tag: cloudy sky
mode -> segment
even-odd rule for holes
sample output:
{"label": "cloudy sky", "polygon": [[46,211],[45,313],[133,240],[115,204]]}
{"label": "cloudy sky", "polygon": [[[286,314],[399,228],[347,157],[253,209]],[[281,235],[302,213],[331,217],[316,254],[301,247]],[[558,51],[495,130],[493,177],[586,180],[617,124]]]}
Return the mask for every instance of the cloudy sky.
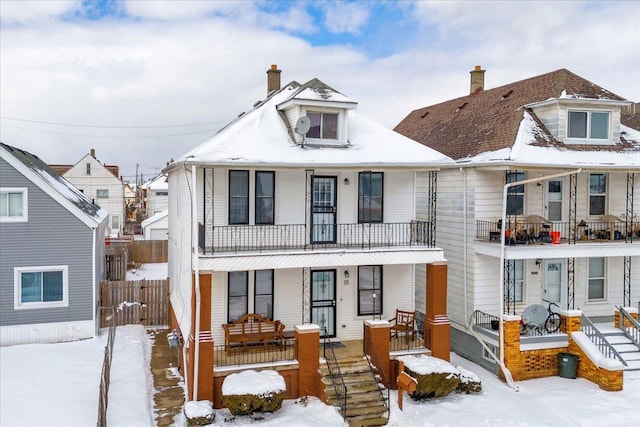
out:
{"label": "cloudy sky", "polygon": [[411,110],[468,94],[469,72],[476,64],[486,69],[485,88],[491,88],[561,68],[565,68],[629,100],[640,102],[640,1],[336,1],[198,1],[106,0],[26,1],[0,0],[0,138],[5,143],[30,151],[49,163],[76,163],[93,147],[100,162],[120,165],[123,177],[133,182],[137,164],[146,179],[159,172],[169,159],[181,156],[266,95],[266,70],[274,63],[282,70],[282,84],[295,80],[302,83],[316,77],[358,102],[358,112],[392,128]]}

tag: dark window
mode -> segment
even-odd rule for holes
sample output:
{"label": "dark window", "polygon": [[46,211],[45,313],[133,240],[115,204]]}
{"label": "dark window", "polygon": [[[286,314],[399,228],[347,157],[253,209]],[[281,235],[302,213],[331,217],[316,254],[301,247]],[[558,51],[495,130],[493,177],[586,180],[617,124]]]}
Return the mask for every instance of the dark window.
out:
{"label": "dark window", "polygon": [[383,222],[383,172],[360,172],[359,177],[358,202],[358,223]]}
{"label": "dark window", "polygon": [[597,112],[571,111],[569,113],[568,138],[609,139],[609,112]]}
{"label": "dark window", "polygon": [[260,171],[256,171],[255,176],[255,224],[274,224],[274,204],[275,182],[275,172],[271,171],[266,172]]}
{"label": "dark window", "polygon": [[306,135],[308,138],[329,139],[337,139],[337,134],[338,114],[331,113],[307,112],[307,115],[310,120],[311,127]]}
{"label": "dark window", "polygon": [[274,283],[274,274],[273,270],[257,270],[255,273],[255,284],[254,307],[254,312],[265,318],[273,319]]}
{"label": "dark window", "polygon": [[[523,184],[507,188],[507,200],[506,215],[523,215],[524,211],[524,200],[525,188]],[[516,171],[506,171],[506,183],[511,183],[521,181],[525,179],[525,173]]]}
{"label": "dark window", "polygon": [[90,163],[86,163],[86,175],[91,175],[91,165]]}
{"label": "dark window", "polygon": [[604,215],[606,210],[606,174],[602,173],[594,173],[589,175],[589,215]]}
{"label": "dark window", "polygon": [[42,272],[21,272],[21,303],[42,302],[58,302],[63,301],[63,271],[44,271]]}
{"label": "dark window", "polygon": [[382,313],[382,266],[377,265],[371,266],[360,266],[358,269],[358,315],[374,315]]}
{"label": "dark window", "polygon": [[247,313],[248,307],[248,272],[246,271],[228,272],[228,321],[229,323],[238,319]]}
{"label": "dark window", "polygon": [[605,258],[589,258],[588,277],[588,300],[601,299],[605,298]]}
{"label": "dark window", "polygon": [[230,170],[229,173],[229,224],[249,224],[249,171]]}

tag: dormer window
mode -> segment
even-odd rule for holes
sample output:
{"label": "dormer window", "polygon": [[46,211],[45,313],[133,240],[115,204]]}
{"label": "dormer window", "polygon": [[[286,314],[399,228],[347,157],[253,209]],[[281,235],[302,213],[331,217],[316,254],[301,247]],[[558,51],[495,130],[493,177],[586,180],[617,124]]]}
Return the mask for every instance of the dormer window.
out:
{"label": "dormer window", "polygon": [[609,128],[610,116],[609,112],[583,111],[569,111],[568,138],[575,139],[584,139],[609,140]]}
{"label": "dormer window", "polygon": [[338,113],[307,112],[307,116],[309,117],[311,124],[310,129],[307,134],[307,138],[328,139],[335,140],[339,139],[337,130],[338,126]]}

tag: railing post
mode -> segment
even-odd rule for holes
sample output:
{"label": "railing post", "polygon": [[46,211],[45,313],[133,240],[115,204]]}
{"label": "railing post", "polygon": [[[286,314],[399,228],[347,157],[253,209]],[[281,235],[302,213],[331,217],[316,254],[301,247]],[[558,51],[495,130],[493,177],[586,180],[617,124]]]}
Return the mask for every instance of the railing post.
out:
{"label": "railing post", "polygon": [[523,364],[522,355],[520,349],[520,339],[521,315],[503,315],[504,353],[504,363],[506,367],[511,373],[514,380],[516,381],[520,380],[523,368]]}
{"label": "railing post", "polygon": [[320,397],[320,384],[321,378],[319,372],[320,330],[319,325],[309,324],[304,325],[294,325],[294,332],[296,340],[295,347],[296,358],[299,366],[299,383],[300,395],[304,395]]}

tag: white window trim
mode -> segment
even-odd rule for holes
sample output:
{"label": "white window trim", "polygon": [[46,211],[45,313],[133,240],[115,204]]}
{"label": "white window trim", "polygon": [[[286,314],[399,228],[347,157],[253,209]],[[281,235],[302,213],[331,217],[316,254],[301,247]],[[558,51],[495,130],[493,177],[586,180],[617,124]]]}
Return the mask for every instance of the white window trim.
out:
{"label": "white window trim", "polygon": [[18,216],[8,217],[0,216],[0,222],[14,223],[21,222],[28,222],[28,188],[24,187],[19,188],[17,187],[0,187],[0,192],[13,193],[22,193],[22,200],[23,208],[22,212],[23,212],[22,216]]}
{"label": "white window trim", "polygon": [[589,264],[591,258],[587,258],[586,273],[586,286],[585,288],[586,292],[585,299],[587,304],[594,303],[599,303],[606,302],[608,299],[607,269],[607,257],[594,257],[603,259],[603,298],[589,298],[589,282],[591,278],[589,274]]}
{"label": "white window trim", "polygon": [[[587,197],[588,195],[587,204],[587,214],[588,218],[593,219],[600,219],[600,217],[608,212],[609,194],[609,187],[610,175],[606,172],[590,172],[587,176]],[[591,193],[590,179],[591,175],[598,175],[600,174],[605,175],[605,188],[604,193]],[[605,196],[604,213],[602,214],[590,214],[590,202],[591,196]]]}
{"label": "white window trim", "polygon": [[[570,144],[600,145],[614,144],[612,136],[612,118],[613,112],[609,110],[586,109],[580,108],[569,108],[566,113],[566,136],[565,143]],[[591,113],[608,113],[609,117],[608,128],[608,134],[607,138],[600,139],[587,137],[586,138],[572,137],[569,136],[569,116],[571,112],[582,112],[587,113],[587,135],[590,135],[591,125]]]}
{"label": "white window trim", "polygon": [[[57,266],[41,266],[19,267],[14,267],[14,310],[33,309],[51,308],[68,307],[69,298],[68,289],[68,265],[59,265]],[[63,291],[63,297],[62,301],[48,302],[29,302],[25,303],[21,302],[21,273],[28,272],[45,272],[47,271],[62,271]]]}
{"label": "white window trim", "polygon": [[[108,199],[109,197],[109,189],[106,189],[102,188],[100,189],[96,189],[96,198],[99,199]],[[102,191],[106,191],[106,196],[99,196],[99,192],[101,192]]]}
{"label": "white window trim", "polygon": [[342,123],[344,115],[343,110],[338,110],[326,108],[320,108],[322,107],[315,108],[307,108],[303,110],[303,115],[308,115],[308,113],[335,114],[337,114],[337,139],[333,139],[313,138],[308,137],[305,139],[306,143],[317,145],[324,145],[331,146],[342,145],[343,126]]}

